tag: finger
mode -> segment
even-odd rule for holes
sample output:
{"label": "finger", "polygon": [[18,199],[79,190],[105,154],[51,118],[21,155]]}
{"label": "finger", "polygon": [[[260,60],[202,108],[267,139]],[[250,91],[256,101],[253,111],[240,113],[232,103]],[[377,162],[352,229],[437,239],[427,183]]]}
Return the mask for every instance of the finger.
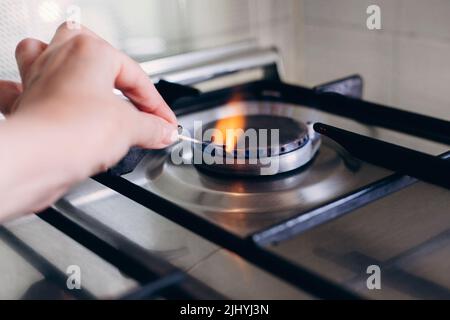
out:
{"label": "finger", "polygon": [[156,115],[175,125],[177,124],[176,116],[158,92],[150,79],[138,64],[130,58],[124,54],[119,52],[118,69],[116,76],[115,87],[123,92],[134,104],[137,107],[142,111]]}
{"label": "finger", "polygon": [[[149,78],[137,63],[123,53],[116,51],[115,68],[115,87],[123,92],[133,103],[136,107],[145,112],[154,114],[161,117],[171,123],[176,124],[177,122],[175,115],[160,95]],[[65,22],[57,30],[54,37],[49,45],[57,45],[69,40],[78,35],[84,34],[103,41],[107,43],[92,31],[82,26],[78,29],[70,29]]]}
{"label": "finger", "polygon": [[0,112],[6,114],[10,113],[12,109],[15,102],[22,92],[22,84],[10,81],[6,81],[0,80]]}
{"label": "finger", "polygon": [[84,29],[81,25],[80,28],[72,28],[65,22],[64,21],[57,29],[52,39],[49,44],[49,45],[53,47],[54,46],[60,45],[74,37],[85,32],[85,27]]}
{"label": "finger", "polygon": [[28,38],[19,42],[19,44],[17,45],[15,54],[22,82],[25,87],[27,76],[29,73],[30,68],[36,60],[48,46],[45,43],[36,39]]}
{"label": "finger", "polygon": [[132,140],[132,144],[143,148],[152,149],[157,149],[166,147],[172,144],[178,140],[178,136],[177,127],[158,116],[151,114],[134,110],[133,109],[134,116],[133,114],[134,119],[130,123],[134,128]]}
{"label": "finger", "polygon": [[85,27],[81,25],[80,24],[77,28],[69,27],[70,23],[69,25],[67,22],[63,22],[57,29],[50,43],[51,46],[54,46],[62,44],[78,35],[88,35],[96,39],[100,39],[104,41],[104,40],[97,35],[97,34]]}

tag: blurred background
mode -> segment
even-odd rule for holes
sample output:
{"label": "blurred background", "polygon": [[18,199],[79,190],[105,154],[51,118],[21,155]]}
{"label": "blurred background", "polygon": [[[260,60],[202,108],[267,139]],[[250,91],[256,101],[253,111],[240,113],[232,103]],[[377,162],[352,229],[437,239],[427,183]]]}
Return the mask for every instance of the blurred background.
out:
{"label": "blurred background", "polygon": [[[360,73],[365,79],[365,99],[443,118],[450,119],[450,20],[450,1],[446,0],[277,0],[72,0],[0,0],[0,78],[17,79],[17,71],[13,57],[15,46],[20,39],[30,36],[49,41],[57,25],[64,21],[67,9],[71,4],[81,7],[81,22],[139,61],[145,61],[164,56],[248,40],[255,40],[262,46],[277,46],[283,61],[283,80],[290,82],[310,86],[354,73]],[[366,7],[371,4],[377,4],[381,7],[382,30],[369,30],[366,26]]]}

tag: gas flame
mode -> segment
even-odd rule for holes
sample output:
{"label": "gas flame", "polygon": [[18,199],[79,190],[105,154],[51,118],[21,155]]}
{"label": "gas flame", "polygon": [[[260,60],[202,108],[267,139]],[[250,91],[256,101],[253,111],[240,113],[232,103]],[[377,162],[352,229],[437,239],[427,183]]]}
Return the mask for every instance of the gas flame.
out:
{"label": "gas flame", "polygon": [[217,130],[221,133],[214,135],[214,144],[224,145],[225,151],[229,153],[233,151],[237,144],[242,133],[242,129],[244,128],[245,122],[245,117],[241,116],[236,117],[228,118],[217,121],[215,128]]}
{"label": "gas flame", "polygon": [[[215,128],[219,133],[213,136],[214,142],[215,144],[224,145],[225,151],[229,153],[235,149],[240,137],[243,133],[246,123],[244,114],[239,116],[234,116],[218,120],[215,125]],[[235,96],[227,105],[231,108],[239,108],[241,100],[239,96]]]}

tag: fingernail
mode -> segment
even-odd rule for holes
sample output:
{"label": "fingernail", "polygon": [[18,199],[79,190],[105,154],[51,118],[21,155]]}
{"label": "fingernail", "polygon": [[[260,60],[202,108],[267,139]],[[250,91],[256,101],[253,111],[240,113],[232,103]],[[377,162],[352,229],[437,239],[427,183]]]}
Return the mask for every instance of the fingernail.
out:
{"label": "fingernail", "polygon": [[167,135],[168,139],[167,137],[165,141],[167,144],[172,144],[178,141],[179,140],[178,136],[178,132],[176,128],[170,127],[169,131]]}

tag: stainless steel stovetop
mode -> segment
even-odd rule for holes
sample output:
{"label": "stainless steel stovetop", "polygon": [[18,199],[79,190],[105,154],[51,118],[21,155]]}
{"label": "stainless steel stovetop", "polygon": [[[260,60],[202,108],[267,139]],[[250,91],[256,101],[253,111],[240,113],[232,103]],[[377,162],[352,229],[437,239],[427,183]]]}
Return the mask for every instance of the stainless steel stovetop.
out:
{"label": "stainless steel stovetop", "polygon": [[[5,260],[0,275],[17,275],[11,270],[22,270],[21,274],[1,282],[11,284],[0,291],[0,297],[29,297],[43,290],[51,297],[66,297],[64,274],[68,265],[78,265],[83,271],[83,289],[75,298],[161,297],[170,298],[188,297],[203,298],[305,299],[335,297],[390,298],[450,298],[450,260],[448,255],[450,242],[450,191],[393,172],[357,159],[335,142],[323,136],[319,151],[310,163],[296,170],[269,177],[241,177],[225,176],[203,171],[191,164],[174,165],[169,154],[181,144],[175,145],[171,149],[148,152],[133,170],[119,178],[105,175],[86,181],[75,187],[51,209],[42,214],[10,222],[1,232],[0,252],[10,258]],[[445,145],[363,123],[282,97],[276,90],[263,90],[256,96],[239,100],[215,99],[224,92],[195,96],[176,104],[179,122],[188,130],[193,130],[194,121],[210,122],[235,115],[271,114],[289,117],[302,122],[322,122],[378,139],[392,142],[433,154],[441,154],[449,149]],[[242,65],[241,53],[250,69],[263,68],[265,76],[272,76],[278,58],[273,52],[238,46],[227,63],[221,62],[216,70],[218,74],[241,70]],[[383,290],[369,290],[365,285],[368,265],[378,264],[383,271]],[[210,79],[208,75],[183,68],[181,72],[160,72],[156,77],[189,84],[185,74],[196,74],[195,81]],[[215,70],[215,65],[205,58],[208,71]],[[221,51],[208,52],[216,61]],[[155,64],[149,63],[142,66],[151,69]]]}
{"label": "stainless steel stovetop", "polygon": [[[243,237],[249,236],[294,216],[300,215],[351,192],[390,175],[393,173],[355,159],[340,146],[325,137],[317,155],[310,164],[293,171],[272,176],[250,177],[236,177],[211,173],[200,170],[194,164],[174,164],[171,160],[171,149],[149,153],[136,169],[125,178],[160,196],[173,202]],[[304,107],[281,103],[273,103],[261,101],[244,101],[238,104],[218,106],[206,111],[196,112],[179,117],[179,121],[187,130],[193,130],[195,121],[213,121],[232,116],[254,114],[271,114],[291,117],[304,122],[321,120],[321,113]],[[180,143],[172,148],[184,148]]]}

